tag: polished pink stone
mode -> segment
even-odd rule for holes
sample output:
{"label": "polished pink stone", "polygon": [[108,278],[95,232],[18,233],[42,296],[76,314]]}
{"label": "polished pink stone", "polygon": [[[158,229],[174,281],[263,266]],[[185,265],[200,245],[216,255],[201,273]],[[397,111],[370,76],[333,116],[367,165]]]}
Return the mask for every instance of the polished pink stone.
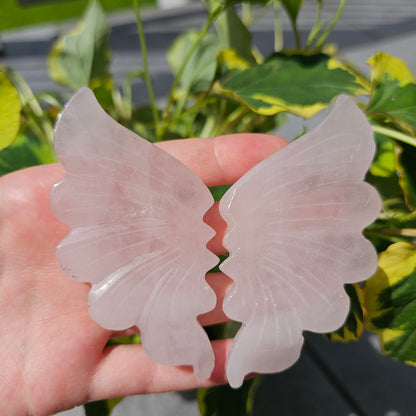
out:
{"label": "polished pink stone", "polygon": [[[136,326],[140,329],[145,350],[153,360],[170,365],[192,365],[198,378],[209,378],[214,366],[214,355],[207,336],[197,321],[197,316],[212,309],[216,302],[214,293],[205,281],[205,274],[218,260],[205,246],[214,233],[202,220],[213,201],[207,187],[184,165],[163,151],[116,123],[101,109],[90,90],[83,88],[75,95],[59,118],[55,133],[55,149],[68,175],[52,190],[51,197],[54,213],[73,229],[58,247],[57,254],[64,274],[72,279],[90,283],[89,305],[92,318],[106,329],[121,330]],[[242,322],[227,361],[226,370],[230,385],[238,388],[247,373],[281,371],[295,362],[299,355],[303,340],[302,331],[328,332],[336,329],[345,321],[349,308],[349,300],[343,288],[343,284],[365,280],[375,271],[377,262],[376,251],[362,235],[362,230],[378,216],[381,201],[376,191],[363,180],[375,151],[371,127],[352,99],[342,96],[334,102],[327,117],[321,125],[257,165],[232,186],[220,201],[220,211],[229,226],[224,244],[231,254],[220,268],[235,281],[223,304],[224,311],[232,319]]]}
{"label": "polished pink stone", "polygon": [[251,372],[269,373],[284,370],[298,359],[303,341],[302,331],[326,332],[335,330],[342,325],[349,311],[349,299],[343,287],[345,283],[359,282],[370,277],[377,267],[377,254],[371,243],[362,236],[361,231],[376,218],[380,210],[380,199],[374,188],[363,181],[374,155],[375,145],[371,127],[363,114],[350,97],[341,96],[332,105],[326,119],[319,126],[255,166],[229,189],[220,202],[220,213],[230,227],[223,243],[231,255],[219,268],[235,281],[223,303],[223,310],[229,318],[243,323],[235,339],[226,366],[228,379],[232,387],[240,386],[245,375]]}
{"label": "polished pink stone", "polygon": [[197,316],[214,308],[216,301],[215,294],[205,280],[205,273],[218,263],[218,258],[206,248],[206,243],[214,236],[214,231],[203,222],[203,216],[214,201],[208,189],[196,175],[172,156],[118,124],[102,110],[91,91],[84,87],[73,97],[59,118],[55,132],[55,148],[59,159],[67,171],[65,178],[55,186],[51,194],[52,207],[57,217],[73,228],[57,249],[57,256],[63,272],[70,279],[90,283],[89,302],[90,315],[102,327],[113,330],[123,330],[136,325],[140,330],[145,351],[154,360],[167,365],[192,365],[198,378],[208,378],[214,366],[214,355],[207,335],[197,320]]}

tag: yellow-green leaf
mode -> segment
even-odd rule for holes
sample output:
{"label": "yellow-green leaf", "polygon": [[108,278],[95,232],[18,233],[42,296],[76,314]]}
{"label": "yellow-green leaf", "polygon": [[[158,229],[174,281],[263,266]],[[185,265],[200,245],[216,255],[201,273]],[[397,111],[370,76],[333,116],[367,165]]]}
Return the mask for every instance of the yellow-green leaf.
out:
{"label": "yellow-green leaf", "polygon": [[377,124],[395,129],[409,135],[415,137],[416,131],[416,86],[413,75],[404,62],[396,58],[383,53],[379,53],[368,60],[372,72],[371,87],[371,98],[366,110],[366,112]]}
{"label": "yellow-green leaf", "polygon": [[367,64],[371,67],[371,79],[377,82],[385,76],[392,81],[398,80],[401,87],[409,83],[414,83],[415,81],[414,77],[412,73],[405,63],[401,60],[395,57],[389,55],[382,52],[379,52],[367,60]]}
{"label": "yellow-green leaf", "polygon": [[[368,61],[372,71],[371,88],[371,97],[366,112],[375,125],[375,130],[391,137],[399,142],[394,149],[397,156],[395,160],[395,169],[399,175],[399,184],[402,189],[407,206],[413,211],[416,207],[416,174],[415,163],[416,151],[415,146],[416,140],[411,140],[416,135],[416,85],[413,75],[404,62],[394,57],[379,52]],[[384,160],[379,159],[373,163],[371,173],[380,176],[381,170],[376,168],[386,167],[387,158],[390,166],[389,170],[396,174],[391,168],[391,160],[394,152],[388,150],[387,146],[391,147],[392,140],[384,136],[383,150],[378,156],[383,156]],[[377,134],[376,138],[381,138]]]}
{"label": "yellow-green leaf", "polygon": [[394,143],[392,139],[384,135],[378,134],[374,135],[377,147],[376,154],[374,158],[373,162],[369,170],[372,175],[382,177],[390,177],[396,174],[396,159],[395,148]]}
{"label": "yellow-green leaf", "polygon": [[370,330],[378,333],[383,350],[386,355],[416,366],[416,245],[400,242],[391,245],[388,249],[379,255],[379,268],[375,275],[366,282],[366,298],[365,302],[367,314],[366,319],[366,326]]}
{"label": "yellow-green leaf", "polygon": [[0,150],[5,148],[12,144],[16,137],[20,126],[20,122],[21,104],[17,90],[8,78],[3,72],[0,72]]}
{"label": "yellow-green leaf", "polygon": [[221,84],[222,91],[227,95],[234,97],[242,101],[254,111],[263,115],[274,115],[284,110],[307,118],[311,117],[324,108],[337,96],[341,94],[355,95],[367,92],[359,79],[338,61],[328,55],[322,54],[313,55],[285,54],[280,53],[272,56],[262,64],[239,71],[233,71],[224,78]]}
{"label": "yellow-green leaf", "polygon": [[227,49],[225,50],[221,50],[217,58],[219,65],[225,68],[224,72],[230,71],[235,69],[239,70],[243,70],[249,68],[250,66],[249,62],[248,62],[236,53],[236,51],[232,49]]}

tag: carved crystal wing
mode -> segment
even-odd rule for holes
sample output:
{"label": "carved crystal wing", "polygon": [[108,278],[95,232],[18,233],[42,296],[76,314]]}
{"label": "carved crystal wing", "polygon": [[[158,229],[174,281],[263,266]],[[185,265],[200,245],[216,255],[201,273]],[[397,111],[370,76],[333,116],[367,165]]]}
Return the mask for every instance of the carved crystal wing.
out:
{"label": "carved crystal wing", "polygon": [[89,307],[92,318],[103,327],[112,330],[122,330],[135,325],[140,329],[145,350],[152,359],[166,365],[192,365],[198,378],[208,378],[214,366],[214,355],[206,333],[197,321],[197,316],[214,308],[216,301],[215,294],[205,281],[205,273],[217,263],[218,258],[205,247],[215,232],[203,222],[203,216],[214,201],[208,189],[196,175],[176,159],[118,124],[102,110],[91,91],[84,88],[75,95],[60,116],[55,132],[55,148],[60,161],[68,173],[53,190],[51,196],[52,207],[57,217],[73,229],[57,248],[57,255],[64,275],[75,280],[92,284],[89,294]]}
{"label": "carved crystal wing", "polygon": [[234,283],[223,304],[224,311],[229,318],[242,322],[228,358],[226,368],[230,384],[235,387],[240,386],[245,375],[251,372],[275,372],[285,369],[297,360],[303,341],[302,330],[325,332],[337,329],[344,321],[349,309],[349,301],[343,287],[345,283],[363,281],[376,270],[377,260],[375,249],[361,234],[363,228],[375,219],[380,209],[380,200],[376,191],[362,180],[374,156],[375,147],[371,128],[362,113],[350,98],[342,96],[336,100],[322,124],[257,165],[232,186],[220,201],[220,211],[228,226],[228,232],[224,239],[224,245],[231,255],[221,266],[221,270],[233,279]]}

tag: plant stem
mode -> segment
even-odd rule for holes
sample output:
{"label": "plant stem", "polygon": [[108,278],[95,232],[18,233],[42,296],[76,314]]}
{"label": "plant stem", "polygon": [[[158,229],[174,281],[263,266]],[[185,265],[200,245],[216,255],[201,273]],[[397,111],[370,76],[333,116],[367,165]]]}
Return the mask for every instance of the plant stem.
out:
{"label": "plant stem", "polygon": [[200,108],[209,104],[212,102],[215,102],[216,98],[214,97],[207,97],[207,93],[204,93],[202,97],[197,99],[197,100],[194,104],[183,111],[181,111],[178,115],[171,119],[167,121],[166,125],[163,126],[165,130],[163,131],[165,131],[177,123],[186,116],[187,116],[199,110]]}
{"label": "plant stem", "polygon": [[301,49],[301,45],[299,32],[296,24],[296,20],[291,18],[290,17],[290,21],[292,28],[292,30],[294,35],[295,43],[295,47],[298,51]]}
{"label": "plant stem", "polygon": [[318,2],[317,11],[315,22],[313,27],[308,37],[306,44],[306,49],[308,50],[313,42],[313,41],[323,27],[321,22],[322,4],[321,2]]}
{"label": "plant stem", "polygon": [[341,0],[336,14],[333,20],[326,30],[325,31],[316,42],[316,48],[320,48],[323,44],[327,38],[338,21],[341,15],[345,5],[346,4],[346,0]]}
{"label": "plant stem", "polygon": [[155,126],[156,136],[158,135],[158,131],[160,127],[160,123],[157,105],[156,102],[152,83],[149,70],[147,52],[147,48],[144,33],[140,12],[138,4],[138,0],[133,0],[133,3],[136,17],[136,21],[138,32],[141,50],[142,59],[143,63],[143,71],[144,69],[143,77],[145,81],[148,90],[149,96],[151,102],[152,112],[153,117]]}
{"label": "plant stem", "polygon": [[280,1],[276,0],[273,3],[273,11],[274,17],[273,15],[274,25],[274,51],[277,52],[281,51],[283,48],[283,29],[281,13],[281,5]]}
{"label": "plant stem", "polygon": [[413,146],[416,147],[416,139],[403,133],[387,128],[379,126],[373,125],[372,128],[375,133],[377,133],[390,137],[399,141]]}
{"label": "plant stem", "polygon": [[392,229],[387,229],[387,228],[380,231],[381,232],[388,235],[396,235],[406,237],[416,237],[416,229],[412,228]]}
{"label": "plant stem", "polygon": [[203,27],[190,48],[174,78],[164,113],[161,127],[158,132],[156,139],[158,141],[162,140],[162,137],[166,130],[169,120],[171,110],[175,97],[176,88],[177,88],[186,67],[189,61],[202,39],[208,31],[211,26],[213,22],[219,14],[223,9],[223,6],[219,6],[211,11]]}
{"label": "plant stem", "polygon": [[408,241],[411,237],[407,238],[396,235],[388,234],[389,233],[384,233],[381,231],[374,230],[369,230],[365,229],[363,235],[367,238],[372,238],[370,237],[382,239],[394,243],[395,243],[406,240]]}
{"label": "plant stem", "polygon": [[241,106],[236,109],[230,114],[229,115],[225,121],[225,123],[221,130],[222,134],[231,132],[232,130],[235,126],[248,112],[248,108],[244,106]]}

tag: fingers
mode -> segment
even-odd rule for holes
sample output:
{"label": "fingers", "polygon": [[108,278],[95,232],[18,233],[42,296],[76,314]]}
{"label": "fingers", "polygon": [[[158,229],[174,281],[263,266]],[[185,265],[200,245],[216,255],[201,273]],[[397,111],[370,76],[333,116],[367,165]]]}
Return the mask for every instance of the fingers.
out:
{"label": "fingers", "polygon": [[245,133],[221,136],[214,138],[206,138],[175,140],[158,143],[157,145],[184,163],[205,182],[207,186],[211,186],[227,184],[232,184],[246,172],[266,157],[272,154],[286,145],[287,141],[280,137],[272,135]]}
{"label": "fingers", "polygon": [[181,367],[165,366],[152,361],[145,353],[141,345],[122,345],[107,347],[95,370],[91,382],[89,394],[89,400],[97,400],[114,397],[118,397],[135,394],[142,394],[184,390],[226,383],[225,369],[225,362],[232,340],[221,340],[212,342],[215,359],[215,367],[209,380],[199,380],[195,378],[191,367]]}

